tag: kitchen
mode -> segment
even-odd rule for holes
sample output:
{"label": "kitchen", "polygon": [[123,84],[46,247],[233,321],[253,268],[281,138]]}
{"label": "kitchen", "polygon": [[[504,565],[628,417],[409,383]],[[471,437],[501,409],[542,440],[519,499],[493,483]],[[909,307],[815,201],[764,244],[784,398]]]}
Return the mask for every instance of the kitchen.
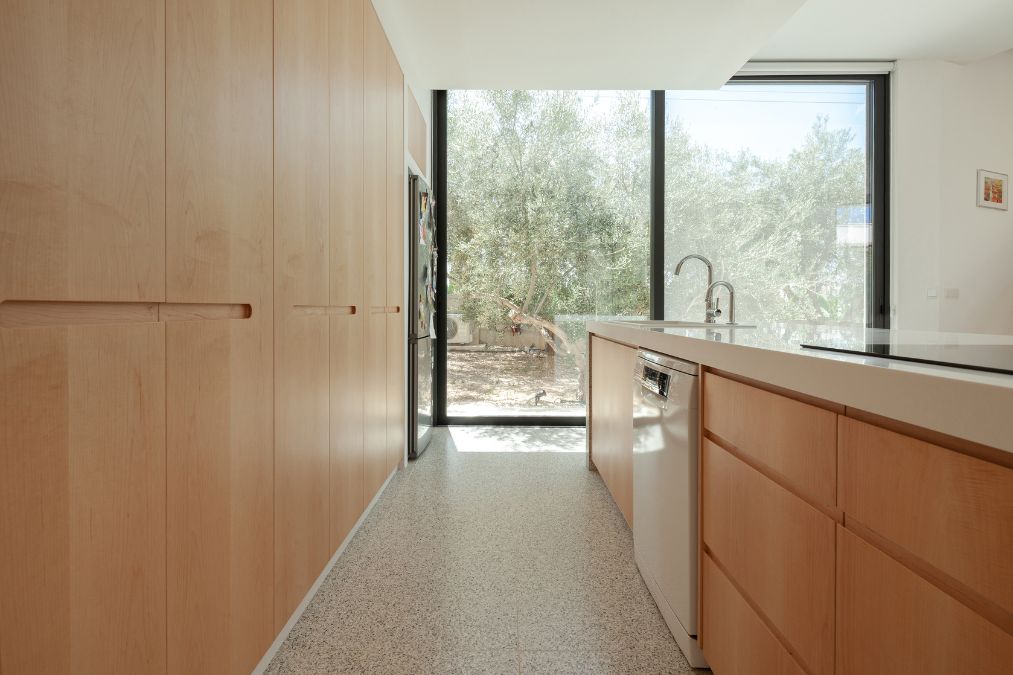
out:
{"label": "kitchen", "polygon": [[1013,8],[1006,2],[773,0],[721,3],[403,3],[396,0],[104,0],[100,3],[8,1],[0,9],[0,264],[0,672],[454,672],[1007,673],[1013,661],[1013,285],[1008,177],[1013,156]]}

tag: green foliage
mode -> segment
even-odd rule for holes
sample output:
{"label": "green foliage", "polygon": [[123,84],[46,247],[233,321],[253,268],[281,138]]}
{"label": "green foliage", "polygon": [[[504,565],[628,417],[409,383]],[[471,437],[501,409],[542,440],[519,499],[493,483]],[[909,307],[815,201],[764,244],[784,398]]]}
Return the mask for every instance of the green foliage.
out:
{"label": "green foliage", "polygon": [[[648,315],[650,133],[647,101],[640,92],[618,92],[616,101],[595,101],[590,94],[562,91],[452,92],[448,118],[448,194],[450,294],[459,298],[465,316],[483,326],[500,330],[512,323],[526,323],[555,334],[581,364],[583,331],[557,323],[557,315]],[[748,153],[733,155],[696,145],[675,114],[669,116],[666,132],[666,309],[672,318],[699,319],[703,308],[703,282],[696,270],[675,278],[671,269],[682,254],[699,252],[715,261],[717,276],[736,285],[739,321],[779,321],[801,319],[864,322],[866,247],[838,244],[839,209],[865,205],[865,157],[846,130],[832,130],[824,117],[816,120],[804,142],[784,160],[771,161]]]}
{"label": "green foliage", "polygon": [[[460,296],[465,316],[488,328],[501,328],[512,322],[525,323],[527,317],[552,320],[557,314],[584,315],[647,314],[648,202],[639,198],[648,183],[649,145],[645,102],[632,92],[623,94],[607,115],[586,115],[586,103],[576,92],[485,91],[453,93],[448,124],[448,194],[450,294]],[[563,330],[553,323],[549,331]]]}

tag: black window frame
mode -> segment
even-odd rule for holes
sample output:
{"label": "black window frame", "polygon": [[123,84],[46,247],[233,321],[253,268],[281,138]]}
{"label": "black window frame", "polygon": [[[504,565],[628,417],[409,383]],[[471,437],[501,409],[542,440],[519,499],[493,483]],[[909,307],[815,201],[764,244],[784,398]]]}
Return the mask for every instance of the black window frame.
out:
{"label": "black window frame", "polygon": [[[851,82],[867,85],[869,94],[867,110],[868,186],[867,198],[872,214],[872,236],[867,303],[871,316],[870,326],[874,328],[890,328],[889,285],[890,276],[889,225],[890,74],[812,74],[803,75],[744,75],[732,77],[728,82]],[[650,245],[649,277],[650,291],[650,315],[652,319],[664,319],[664,196],[665,90],[651,90]],[[436,326],[447,326],[446,288],[447,234],[446,230],[447,120],[447,90],[434,90],[433,95],[434,186],[436,194],[437,245],[440,252],[437,268]],[[435,425],[586,426],[586,416],[539,415],[453,416],[447,414],[447,346],[444,331],[437,331],[436,343],[434,421]]]}

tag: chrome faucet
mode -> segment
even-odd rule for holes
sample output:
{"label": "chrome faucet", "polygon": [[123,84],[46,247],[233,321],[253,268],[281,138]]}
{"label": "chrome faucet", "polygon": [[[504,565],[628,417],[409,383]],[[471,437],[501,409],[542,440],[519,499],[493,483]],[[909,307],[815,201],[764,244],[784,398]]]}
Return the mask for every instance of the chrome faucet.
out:
{"label": "chrome faucet", "polygon": [[683,266],[685,262],[691,259],[695,259],[700,261],[706,266],[707,272],[707,293],[705,323],[714,323],[716,316],[720,315],[720,310],[715,314],[715,308],[712,303],[712,299],[710,289],[714,285],[713,276],[713,266],[709,259],[699,254],[690,254],[683,257],[677,264],[675,268],[675,275],[680,275]]}
{"label": "chrome faucet", "polygon": [[717,287],[722,286],[728,290],[729,296],[728,325],[736,325],[735,318],[735,311],[734,288],[728,281],[718,281],[709,284],[706,294],[706,301],[708,309],[708,315],[707,322],[712,323],[716,317],[721,316],[721,311],[719,305],[719,301],[714,298],[714,291]]}

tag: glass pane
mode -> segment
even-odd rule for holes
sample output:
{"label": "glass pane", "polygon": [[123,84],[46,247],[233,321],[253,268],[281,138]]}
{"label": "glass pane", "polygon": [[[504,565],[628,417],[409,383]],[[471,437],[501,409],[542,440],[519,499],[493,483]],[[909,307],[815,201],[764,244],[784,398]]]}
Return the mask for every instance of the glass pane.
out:
{"label": "glass pane", "polygon": [[597,317],[646,317],[649,310],[649,233],[650,141],[649,92],[569,91],[448,91],[447,172],[448,299],[447,410],[448,416],[585,415],[584,390],[587,348],[586,321]]}
{"label": "glass pane", "polygon": [[[714,262],[715,280],[727,280],[735,287],[737,322],[818,320],[823,323],[866,324],[871,320],[866,301],[871,249],[871,209],[868,197],[867,90],[866,83],[755,82],[730,83],[717,91],[666,91],[665,190],[665,316],[670,319],[702,320],[705,313],[706,275],[700,261],[688,261],[680,277],[674,274],[675,265],[685,254],[700,253]],[[724,288],[716,292],[723,310],[728,309]]]}

